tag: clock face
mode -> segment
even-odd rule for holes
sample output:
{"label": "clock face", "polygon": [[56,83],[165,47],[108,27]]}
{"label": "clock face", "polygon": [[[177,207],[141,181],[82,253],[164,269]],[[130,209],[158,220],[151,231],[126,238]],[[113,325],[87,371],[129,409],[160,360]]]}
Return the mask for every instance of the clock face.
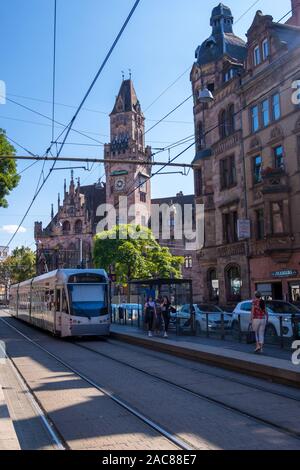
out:
{"label": "clock face", "polygon": [[125,188],[125,179],[123,178],[118,178],[117,180],[116,178],[115,185],[115,189],[118,191],[123,191]]}

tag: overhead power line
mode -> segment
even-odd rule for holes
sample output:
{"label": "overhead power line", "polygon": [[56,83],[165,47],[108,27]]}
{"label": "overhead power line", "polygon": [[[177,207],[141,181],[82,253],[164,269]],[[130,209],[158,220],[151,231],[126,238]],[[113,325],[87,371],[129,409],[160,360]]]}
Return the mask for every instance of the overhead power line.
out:
{"label": "overhead power line", "polygon": [[[156,166],[167,166],[188,167],[192,168],[193,165],[185,163],[180,163],[174,164],[170,161],[171,162],[161,162],[149,160],[141,161],[134,160],[128,159],[129,160],[123,159],[101,159],[94,157],[60,157],[59,162],[68,162],[77,163],[81,162],[86,163],[122,163],[135,165]],[[23,156],[19,156],[1,155],[0,160],[6,159],[11,160],[22,160],[29,161],[27,160],[48,161],[56,161],[56,157],[51,157],[47,156],[45,157]]]}
{"label": "overhead power line", "polygon": [[[30,210],[34,203],[50,176],[55,167],[57,161],[63,149],[64,145],[81,110],[94,87],[97,81],[113,52],[124,32],[130,20],[139,4],[141,0],[136,0],[125,21],[115,39],[104,60],[101,65],[92,82],[79,105],[73,117],[70,122],[65,128],[63,132],[60,135],[57,140],[65,133],[62,144],[57,152],[55,160],[47,175],[35,193],[16,230],[8,242],[7,247],[11,244],[27,216]],[[54,143],[51,143],[49,148],[46,153],[46,154],[50,153],[52,146],[53,148]]]}

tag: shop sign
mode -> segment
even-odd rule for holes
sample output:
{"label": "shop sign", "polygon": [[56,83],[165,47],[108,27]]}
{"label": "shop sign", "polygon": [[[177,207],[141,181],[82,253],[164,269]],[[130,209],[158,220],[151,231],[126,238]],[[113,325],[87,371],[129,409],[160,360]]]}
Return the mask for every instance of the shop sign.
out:
{"label": "shop sign", "polygon": [[239,219],[238,222],[238,238],[239,240],[243,240],[251,238],[251,223],[249,219]]}
{"label": "shop sign", "polygon": [[272,277],[275,278],[289,278],[298,276],[298,272],[297,270],[287,269],[285,270],[284,270],[272,272]]}

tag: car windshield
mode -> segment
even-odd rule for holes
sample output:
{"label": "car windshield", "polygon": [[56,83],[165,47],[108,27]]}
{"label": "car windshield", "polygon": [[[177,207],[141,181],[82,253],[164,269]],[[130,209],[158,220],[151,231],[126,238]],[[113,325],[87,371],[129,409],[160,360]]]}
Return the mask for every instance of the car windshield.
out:
{"label": "car windshield", "polygon": [[70,296],[71,314],[72,316],[89,317],[87,318],[95,317],[108,314],[106,299],[106,285],[100,284],[69,284],[68,287]]}
{"label": "car windshield", "polygon": [[222,310],[218,307],[213,305],[199,304],[198,307],[201,312],[208,313],[223,313]]}
{"label": "car windshield", "polygon": [[269,302],[266,302],[267,307],[268,309],[271,313],[280,314],[300,314],[300,310],[293,305],[289,303],[285,302],[280,302],[273,301]]}

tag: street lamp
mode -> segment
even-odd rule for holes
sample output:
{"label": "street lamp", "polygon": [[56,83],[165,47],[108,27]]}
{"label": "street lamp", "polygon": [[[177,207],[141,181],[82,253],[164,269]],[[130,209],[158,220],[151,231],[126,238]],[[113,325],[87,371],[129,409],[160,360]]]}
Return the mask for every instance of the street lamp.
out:
{"label": "street lamp", "polygon": [[198,97],[200,102],[204,104],[208,104],[214,101],[214,97],[210,90],[208,88],[203,86],[200,92]]}

